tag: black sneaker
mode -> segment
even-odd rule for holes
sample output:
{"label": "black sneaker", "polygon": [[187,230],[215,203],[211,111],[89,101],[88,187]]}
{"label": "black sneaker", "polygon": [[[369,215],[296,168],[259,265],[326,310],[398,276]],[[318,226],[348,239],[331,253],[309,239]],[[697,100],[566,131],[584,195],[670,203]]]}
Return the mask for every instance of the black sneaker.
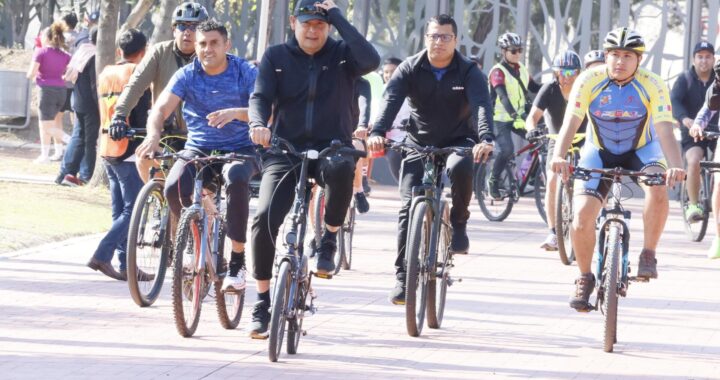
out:
{"label": "black sneaker", "polygon": [[363,191],[366,196],[370,194],[371,192],[371,188],[369,184],[367,176],[363,176],[362,179],[362,183]]}
{"label": "black sneaker", "polygon": [[320,244],[317,250],[317,261],[316,274],[322,277],[330,278],[335,270],[334,256],[337,250],[336,233],[330,233],[326,230],[320,241]]}
{"label": "black sneaker", "polygon": [[490,197],[496,200],[498,200],[502,199],[502,196],[499,190],[499,185],[497,181],[493,178],[491,177],[488,181],[489,189],[489,193]]}
{"label": "black sneaker", "polygon": [[590,303],[589,299],[595,287],[595,276],[591,273],[586,274],[583,274],[575,280],[576,289],[570,299],[570,306],[579,312],[588,312],[594,308]]}
{"label": "black sneaker", "polygon": [[258,301],[253,305],[252,316],[252,320],[250,326],[250,337],[253,339],[268,339],[268,328],[271,316],[269,310],[271,306],[264,301]]}
{"label": "black sneaker", "polygon": [[461,226],[453,227],[453,229],[450,246],[450,252],[453,254],[467,254],[469,249],[469,240],[466,231],[466,226]]}
{"label": "black sneaker", "polygon": [[658,277],[657,266],[657,260],[655,257],[655,252],[646,250],[644,248],[639,257],[638,270],[637,277],[641,278],[650,279],[655,279]]}
{"label": "black sneaker", "polygon": [[395,286],[391,291],[389,297],[391,303],[395,305],[405,305],[405,301],[406,285],[405,283],[406,275],[405,273],[398,273],[396,276],[396,282]]}
{"label": "black sneaker", "polygon": [[355,201],[355,205],[357,209],[357,211],[361,214],[367,213],[369,210],[370,206],[366,197],[364,193],[363,192],[359,192],[354,194]]}

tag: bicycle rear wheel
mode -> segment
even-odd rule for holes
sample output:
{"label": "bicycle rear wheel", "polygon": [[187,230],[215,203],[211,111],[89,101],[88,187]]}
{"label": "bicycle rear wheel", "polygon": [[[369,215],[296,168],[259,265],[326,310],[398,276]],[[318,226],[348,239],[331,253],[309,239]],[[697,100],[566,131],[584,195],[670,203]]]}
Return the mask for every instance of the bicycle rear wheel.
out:
{"label": "bicycle rear wheel", "polygon": [[[170,234],[168,233],[169,223],[168,213],[169,209],[163,194],[164,182],[152,180],[145,184],[139,193],[134,206],[129,225],[127,248],[127,280],[131,297],[138,306],[145,307],[152,305],[159,295],[162,288],[167,267],[167,262],[171,249]],[[139,270],[155,278],[150,281],[138,281]]]}
{"label": "bicycle rear wheel", "polygon": [[555,227],[558,244],[558,250],[561,262],[566,265],[571,265],[575,259],[572,244],[570,231],[573,220],[573,189],[572,180],[564,183],[559,183],[556,199],[556,222]]}
{"label": "bicycle rear wheel", "polygon": [[543,220],[544,223],[547,223],[547,217],[545,209],[545,196],[547,180],[545,168],[543,160],[538,160],[534,175],[534,196],[535,204],[540,216]]}
{"label": "bicycle rear wheel", "polygon": [[622,249],[622,239],[619,232],[619,228],[611,226],[606,238],[604,261],[601,286],[603,294],[602,299],[602,306],[601,310],[604,315],[604,352],[613,352],[613,347],[617,340],[617,319],[618,307],[619,265]]}
{"label": "bicycle rear wheel", "polygon": [[710,187],[705,185],[706,179],[705,171],[701,169],[700,182],[700,190],[698,196],[698,202],[703,208],[702,220],[691,222],[685,218],[685,211],[689,205],[689,199],[687,191],[687,182],[683,181],[680,194],[681,214],[686,234],[691,241],[698,242],[702,241],[706,233],[709,219],[709,212],[710,208],[709,199],[709,194],[706,194],[706,188],[709,189]]}
{"label": "bicycle rear wheel", "polygon": [[223,220],[218,239],[218,262],[216,266],[219,280],[214,283],[216,300],[216,305],[219,321],[223,328],[228,329],[235,329],[239,324],[242,314],[245,293],[245,289],[238,291],[228,292],[224,292],[222,288],[223,280],[227,274],[228,269],[224,257],[225,252],[231,252],[231,246],[226,236],[226,227]]}
{"label": "bicycle rear wheel", "polygon": [[429,254],[430,236],[432,229],[432,212],[427,203],[420,202],[415,205],[410,223],[406,247],[407,272],[406,285],[406,324],[408,335],[415,337],[419,336],[423,327],[426,311],[429,268],[426,266]]}
{"label": "bicycle rear wheel", "polygon": [[342,228],[343,241],[342,248],[343,252],[342,259],[342,266],[344,270],[350,270],[352,265],[352,257],[353,247],[352,247],[355,223],[356,210],[353,204],[348,210],[345,221]]}
{"label": "bicycle rear wheel", "polygon": [[446,202],[442,202],[441,207],[441,218],[440,231],[436,256],[437,262],[434,272],[430,272],[430,279],[428,284],[427,297],[427,311],[428,327],[433,328],[440,328],[442,323],[446,301],[447,289],[449,284],[451,264],[452,258],[449,249],[451,237],[451,227],[449,218],[450,208]]}
{"label": "bicycle rear wheel", "polygon": [[287,315],[289,311],[290,301],[290,290],[292,281],[291,272],[291,267],[289,261],[283,261],[279,267],[274,288],[271,313],[271,319],[269,329],[269,358],[271,362],[276,362],[279,358],[286,327]]}
{"label": "bicycle rear wheel", "polygon": [[501,173],[500,178],[496,179],[501,197],[500,199],[495,199],[490,196],[489,189],[489,182],[495,158],[491,157],[488,161],[477,166],[474,177],[474,191],[483,215],[490,221],[503,221],[511,212],[514,202],[515,192],[511,169],[507,165]]}
{"label": "bicycle rear wheel", "polygon": [[200,234],[202,230],[200,226],[200,212],[192,210],[182,212],[176,236],[177,241],[175,251],[174,271],[172,291],[172,301],[175,323],[178,333],[184,337],[191,337],[196,330],[199,320],[203,297],[207,294],[208,286],[205,274],[198,272],[200,256]]}

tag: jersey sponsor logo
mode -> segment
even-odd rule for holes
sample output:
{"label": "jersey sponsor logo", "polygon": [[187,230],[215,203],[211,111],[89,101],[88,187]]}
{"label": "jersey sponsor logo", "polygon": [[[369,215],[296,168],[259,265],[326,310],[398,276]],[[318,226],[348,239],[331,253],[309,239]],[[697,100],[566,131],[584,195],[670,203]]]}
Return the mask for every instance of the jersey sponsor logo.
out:
{"label": "jersey sponsor logo", "polygon": [[625,104],[628,105],[633,103],[634,101],[634,96],[630,95],[626,100]]}
{"label": "jersey sponsor logo", "polygon": [[610,103],[612,99],[610,95],[605,95],[601,97],[600,102],[600,106],[604,106]]}
{"label": "jersey sponsor logo", "polygon": [[465,89],[464,86],[453,86],[452,89],[453,90],[461,91]]}
{"label": "jersey sponsor logo", "polygon": [[576,102],[575,105],[576,108],[580,108],[581,106],[581,102]]}
{"label": "jersey sponsor logo", "polygon": [[672,109],[671,105],[662,106],[662,105],[658,107],[658,111],[661,112],[666,111],[671,112],[672,110]]}

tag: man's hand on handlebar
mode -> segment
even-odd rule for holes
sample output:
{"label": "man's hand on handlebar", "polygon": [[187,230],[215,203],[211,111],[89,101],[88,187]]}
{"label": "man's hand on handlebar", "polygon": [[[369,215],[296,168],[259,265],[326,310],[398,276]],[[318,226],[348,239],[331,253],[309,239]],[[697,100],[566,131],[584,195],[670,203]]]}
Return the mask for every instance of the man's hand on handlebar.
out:
{"label": "man's hand on handlebar", "polygon": [[125,138],[129,127],[124,116],[115,114],[108,129],[108,133],[111,139],[117,141]]}
{"label": "man's hand on handlebar", "polygon": [[268,147],[270,144],[271,134],[271,130],[266,127],[252,127],[249,132],[251,140],[255,144],[261,145],[264,147]]}
{"label": "man's hand on handlebar", "polygon": [[379,153],[384,151],[385,149],[385,143],[386,141],[384,137],[380,136],[372,136],[368,139],[367,143],[368,151],[371,155],[375,153]]}
{"label": "man's hand on handlebar", "polygon": [[160,150],[159,138],[151,136],[147,136],[143,141],[137,148],[135,154],[137,158],[142,159],[153,158],[156,152]]}
{"label": "man's hand on handlebar", "polygon": [[482,142],[473,146],[472,150],[473,154],[474,162],[479,163],[484,163],[487,161],[494,149],[494,145],[486,142]]}
{"label": "man's hand on handlebar", "polygon": [[571,171],[570,164],[565,158],[561,157],[553,157],[551,164],[551,168],[554,173],[560,174],[563,182],[567,182],[569,180]]}

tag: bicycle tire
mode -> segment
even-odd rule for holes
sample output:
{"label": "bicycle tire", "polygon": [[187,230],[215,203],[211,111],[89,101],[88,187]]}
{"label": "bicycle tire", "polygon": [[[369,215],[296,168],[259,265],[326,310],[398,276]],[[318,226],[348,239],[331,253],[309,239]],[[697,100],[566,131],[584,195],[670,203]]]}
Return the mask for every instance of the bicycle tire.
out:
{"label": "bicycle tire", "polygon": [[558,251],[561,262],[566,265],[571,265],[574,260],[574,253],[572,245],[571,235],[570,231],[573,219],[573,211],[572,207],[573,197],[572,181],[559,184],[556,196],[556,205],[555,209],[556,217],[555,227],[558,245]]}
{"label": "bicycle tire", "polygon": [[222,327],[229,330],[237,328],[241,319],[244,304],[245,290],[230,292],[224,292],[222,286],[225,275],[228,268],[221,268],[220,265],[223,261],[225,252],[227,252],[225,243],[227,243],[226,232],[226,227],[223,220],[218,238],[219,245],[218,250],[218,255],[217,272],[225,272],[222,276],[218,273],[218,281],[214,283],[216,300],[216,307],[219,321]]}
{"label": "bicycle tire", "polygon": [[344,237],[343,242],[343,248],[344,250],[342,258],[342,265],[344,270],[352,270],[352,265],[353,241],[355,222],[356,212],[356,208],[353,206],[349,208],[349,209],[345,224],[343,228]]}
{"label": "bicycle tire", "polygon": [[406,298],[405,309],[407,333],[415,338],[421,334],[426,312],[427,290],[427,274],[428,268],[426,268],[427,258],[429,254],[430,234],[432,227],[432,211],[425,202],[419,202],[414,206],[406,246],[407,275],[406,282]]}
{"label": "bicycle tire", "polygon": [[337,250],[334,256],[333,255],[333,260],[335,267],[333,272],[333,276],[338,274],[342,268],[343,257],[344,253],[344,239],[345,237],[343,232],[344,226],[341,226],[339,230],[337,231],[336,236],[336,244]]}
{"label": "bicycle tire", "polygon": [[544,160],[540,159],[535,169],[534,176],[534,188],[533,192],[534,196],[535,204],[539,214],[543,221],[543,222],[547,224],[547,217],[545,209],[545,194],[547,187],[547,175],[545,169]]}
{"label": "bicycle tire", "polygon": [[603,343],[605,352],[612,352],[614,344],[616,343],[617,331],[618,298],[619,298],[618,290],[619,272],[619,261],[622,249],[622,239],[617,227],[611,227],[607,234],[602,279],[603,294],[602,311],[604,315],[604,338]]}
{"label": "bicycle tire", "polygon": [[681,217],[687,237],[694,242],[700,242],[703,240],[707,230],[709,219],[709,198],[705,192],[705,176],[702,170],[700,178],[700,190],[698,196],[698,200],[703,206],[703,215],[702,220],[691,224],[685,217],[684,213],[689,203],[689,198],[687,192],[687,181],[682,182],[680,195],[680,205]]}
{"label": "bicycle tire", "polygon": [[437,275],[433,276],[431,271],[431,278],[428,284],[427,305],[427,319],[428,327],[436,329],[441,327],[444,315],[449,277],[449,271],[451,267],[451,255],[449,249],[451,237],[451,227],[449,217],[449,206],[444,200],[441,204],[441,209],[440,213],[441,217],[440,231],[437,250],[437,263],[434,272]]}
{"label": "bicycle tire", "polygon": [[315,247],[319,247],[321,238],[323,233],[325,201],[325,197],[324,188],[318,187],[313,200],[313,228],[315,244]]}
{"label": "bicycle tire", "polygon": [[270,362],[276,362],[279,358],[285,331],[285,325],[286,321],[290,287],[292,279],[290,275],[291,267],[289,261],[283,261],[279,267],[273,293],[273,302],[271,312],[271,319],[269,329],[268,349],[269,355]]}
{"label": "bicycle tire", "polygon": [[296,303],[295,301],[296,308],[295,317],[289,321],[288,325],[287,353],[291,355],[296,354],[299,345],[300,339],[303,334],[302,326],[304,319],[304,314],[306,307],[306,301],[310,286],[311,276],[308,276],[307,279],[299,282],[299,288],[296,294]]}
{"label": "bicycle tire", "polygon": [[490,221],[500,222],[507,218],[513,207],[515,194],[514,185],[512,178],[513,173],[509,166],[506,166],[500,179],[501,187],[500,191],[503,196],[502,200],[495,200],[489,196],[488,180],[495,158],[491,157],[488,161],[477,166],[474,177],[474,192],[482,213]]}
{"label": "bicycle tire", "polygon": [[[176,236],[175,258],[173,268],[172,304],[176,328],[179,334],[184,337],[189,337],[193,335],[197,328],[201,311],[203,291],[198,291],[202,286],[203,276],[199,276],[196,272],[199,254],[199,237],[198,224],[200,220],[200,212],[193,210],[186,210],[181,216]],[[188,249],[190,250],[191,267],[186,270],[183,261],[183,257]]]}
{"label": "bicycle tire", "polygon": [[[171,249],[170,234],[168,233],[169,223],[168,213],[169,209],[163,194],[164,182],[152,180],[148,182],[141,188],[133,208],[129,225],[127,247],[127,281],[131,297],[138,306],[145,307],[152,305],[156,300],[162,288],[167,268],[167,261]],[[145,273],[154,274],[155,278],[151,281],[140,282],[137,277],[129,274],[138,273],[138,269],[143,269]],[[145,254],[145,249],[150,249],[149,255]],[[157,256],[156,262],[151,259]],[[158,210],[151,208],[160,206]],[[146,265],[138,265],[139,261]],[[151,235],[148,240],[146,234]],[[155,217],[159,215],[159,220]]]}

